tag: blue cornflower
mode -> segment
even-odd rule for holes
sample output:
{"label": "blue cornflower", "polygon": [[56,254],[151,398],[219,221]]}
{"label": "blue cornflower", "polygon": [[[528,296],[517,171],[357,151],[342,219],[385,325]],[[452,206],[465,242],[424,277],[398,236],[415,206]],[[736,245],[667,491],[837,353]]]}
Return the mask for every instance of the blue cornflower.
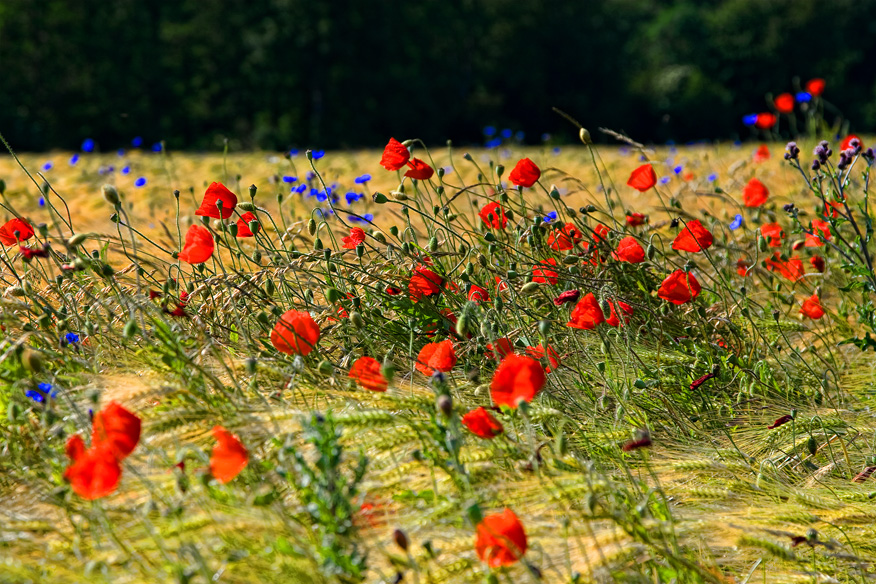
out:
{"label": "blue cornflower", "polygon": [[81,151],[88,153],[93,152],[95,148],[95,141],[90,138],[86,138],[83,142],[81,146]]}
{"label": "blue cornflower", "polygon": [[152,151],[157,153],[162,151],[163,149],[161,142],[155,142],[152,147]]}
{"label": "blue cornflower", "polygon": [[557,155],[560,154],[561,150],[562,149],[558,146],[552,149],[553,154]]}
{"label": "blue cornflower", "polygon": [[639,161],[642,162],[647,162],[648,159],[647,158],[644,154],[640,154],[639,157]]}
{"label": "blue cornflower", "polygon": [[135,180],[134,185],[136,187],[142,187],[146,185],[148,180],[144,177],[140,177]]}
{"label": "blue cornflower", "polygon": [[796,93],[795,98],[797,102],[802,103],[809,103],[812,99],[812,95],[808,92],[803,91]]}
{"label": "blue cornflower", "polygon": [[123,148],[119,148],[117,151],[117,155],[118,157],[122,157],[125,155],[125,151]]}
{"label": "blue cornflower", "polygon": [[77,164],[79,160],[79,154],[75,154],[70,158],[69,163],[72,167],[73,166]]}
{"label": "blue cornflower", "polygon": [[139,136],[132,138],[131,143],[132,147],[137,148],[141,147],[143,143],[143,138]]}
{"label": "blue cornflower", "polygon": [[306,179],[307,181],[311,181],[316,178],[317,174],[312,171],[308,171],[306,177]]}
{"label": "blue cornflower", "polygon": [[130,166],[125,166],[121,169],[121,173],[124,175],[125,175],[129,174],[131,170]]}
{"label": "blue cornflower", "polygon": [[312,158],[315,160],[322,158],[325,154],[325,151],[323,150],[311,150]]}
{"label": "blue cornflower", "polygon": [[45,198],[44,197],[40,197],[38,203],[40,207],[44,207],[46,204]]}
{"label": "blue cornflower", "polygon": [[483,134],[488,137],[493,137],[496,133],[496,128],[493,126],[485,126],[483,129]]}
{"label": "blue cornflower", "polygon": [[296,157],[299,153],[299,149],[290,149],[289,152],[290,157]]}
{"label": "blue cornflower", "polygon": [[41,403],[45,401],[45,397],[56,398],[57,396],[57,390],[54,390],[51,384],[47,383],[38,383],[38,390],[27,390],[25,393],[26,396],[32,399],[36,402]]}
{"label": "blue cornflower", "polygon": [[357,201],[358,201],[364,198],[364,193],[357,193],[353,191],[345,193],[345,197],[348,205],[350,205]]}
{"label": "blue cornflower", "polygon": [[282,178],[283,182],[287,183],[291,183],[295,182],[299,179],[298,178],[294,176],[283,176]]}
{"label": "blue cornflower", "polygon": [[308,188],[307,184],[303,183],[297,187],[293,187],[292,191],[298,193],[296,194],[301,194],[305,192]]}
{"label": "blue cornflower", "polygon": [[485,146],[489,149],[495,148],[501,145],[503,143],[502,142],[501,138],[494,138],[486,142]]}
{"label": "blue cornflower", "polygon": [[549,223],[554,221],[558,219],[558,215],[557,211],[552,211],[548,213],[542,218],[542,219],[544,223]]}
{"label": "blue cornflower", "polygon": [[665,185],[669,183],[671,179],[671,177],[666,176],[659,179],[659,183],[662,185]]}
{"label": "blue cornflower", "polygon": [[516,140],[519,141],[523,141],[525,137],[525,133],[522,131],[517,131],[514,135]]}
{"label": "blue cornflower", "polygon": [[742,214],[737,214],[732,221],[727,227],[731,230],[735,230],[739,228],[743,225],[744,221]]}
{"label": "blue cornflower", "polygon": [[630,151],[629,147],[623,146],[621,147],[620,147],[618,151],[621,156],[625,156],[629,155]]}
{"label": "blue cornflower", "polygon": [[510,139],[512,137],[513,133],[511,129],[503,129],[500,134],[502,138],[506,139]]}
{"label": "blue cornflower", "polygon": [[709,182],[715,182],[717,179],[717,174],[713,173],[707,176],[708,183]]}
{"label": "blue cornflower", "polygon": [[357,184],[364,184],[371,180],[372,176],[369,174],[363,174],[355,179],[354,182]]}
{"label": "blue cornflower", "polygon": [[65,334],[64,339],[68,344],[75,344],[80,342],[80,336],[76,333],[70,332]]}
{"label": "blue cornflower", "polygon": [[42,168],[44,171],[48,171],[52,169],[53,168],[53,164],[51,161],[47,161],[42,167]]}
{"label": "blue cornflower", "polygon": [[673,171],[676,175],[680,174],[683,170],[683,166],[681,165],[677,165],[679,166],[674,167]]}
{"label": "blue cornflower", "polygon": [[742,120],[744,125],[749,126],[754,126],[757,121],[758,114],[754,113],[743,116]]}

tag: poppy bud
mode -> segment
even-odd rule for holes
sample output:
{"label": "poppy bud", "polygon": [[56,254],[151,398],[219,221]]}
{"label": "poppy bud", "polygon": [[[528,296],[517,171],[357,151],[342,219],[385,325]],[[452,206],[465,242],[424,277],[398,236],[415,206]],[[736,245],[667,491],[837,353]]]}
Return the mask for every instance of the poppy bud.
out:
{"label": "poppy bud", "polygon": [[312,218],[308,220],[307,227],[308,232],[311,236],[315,235],[317,230],[317,226],[316,221]]}
{"label": "poppy bud", "polygon": [[138,327],[136,321],[132,319],[127,322],[123,330],[123,335],[125,339],[131,339],[138,331]]}
{"label": "poppy bud", "polygon": [[341,292],[335,288],[328,288],[325,292],[325,297],[328,302],[334,304],[341,300],[342,296]]}
{"label": "poppy bud", "polygon": [[541,320],[538,325],[541,336],[546,337],[550,331],[551,326],[551,322],[547,320]]}
{"label": "poppy bud", "polygon": [[314,241],[314,250],[316,251],[320,250],[324,248],[323,244],[320,238],[318,236]]}
{"label": "poppy bud", "polygon": [[437,251],[438,247],[438,243],[437,238],[433,236],[434,237],[431,237],[428,244],[428,248],[430,252],[434,252]]}
{"label": "poppy bud", "polygon": [[521,287],[520,293],[524,295],[528,295],[533,293],[538,290],[540,284],[536,282],[530,282]]}
{"label": "poppy bud", "polygon": [[409,197],[403,192],[398,191],[394,191],[390,193],[395,201],[405,201],[409,199]]}
{"label": "poppy bud", "polygon": [[351,322],[356,328],[360,329],[364,328],[365,324],[361,314],[356,311],[352,311],[349,317]]}
{"label": "poppy bud", "polygon": [[0,195],[3,195],[5,192],[6,188],[6,184],[4,180],[2,179],[0,179]]}
{"label": "poppy bud", "polygon": [[229,233],[230,233],[232,237],[236,237],[238,233],[238,225],[235,223],[231,223],[228,227]]}
{"label": "poppy bud", "polygon": [[119,194],[117,190],[114,186],[109,184],[105,184],[102,188],[103,196],[106,201],[110,204],[116,207],[120,204],[120,199]]}
{"label": "poppy bud", "polygon": [[405,532],[398,528],[393,531],[393,538],[397,546],[404,551],[407,551],[409,546],[409,541],[408,537]]}
{"label": "poppy bud", "polygon": [[327,376],[331,376],[334,372],[334,366],[330,362],[326,360],[321,360],[318,365],[317,368],[320,374]]}
{"label": "poppy bud", "polygon": [[261,261],[262,255],[261,251],[257,250],[255,252],[254,250],[252,257],[255,262],[258,263]]}
{"label": "poppy bud", "polygon": [[436,404],[437,409],[446,417],[448,417],[451,415],[453,408],[453,404],[452,399],[449,395],[443,394],[437,397]]}
{"label": "poppy bud", "polygon": [[21,357],[22,364],[26,369],[32,373],[38,374],[42,372],[43,368],[43,358],[41,354],[30,349],[25,349]]}
{"label": "poppy bud", "polygon": [[245,364],[246,370],[249,375],[254,375],[256,372],[257,364],[257,360],[251,357],[246,359]]}
{"label": "poppy bud", "polygon": [[575,265],[577,264],[579,260],[578,256],[572,255],[567,255],[562,260],[564,264],[569,265]]}
{"label": "poppy bud", "polygon": [[470,153],[467,152],[463,154],[463,158],[467,161],[472,161],[473,159]]}
{"label": "poppy bud", "polygon": [[85,233],[78,233],[69,238],[66,243],[67,247],[72,249],[77,247],[83,243],[89,236],[91,234]]}
{"label": "poppy bud", "polygon": [[814,456],[817,451],[817,442],[814,437],[810,436],[807,442],[807,449],[810,454]]}
{"label": "poppy bud", "polygon": [[374,232],[373,236],[375,240],[382,244],[386,244],[386,239],[385,235],[381,232]]}
{"label": "poppy bud", "polygon": [[257,321],[261,323],[266,325],[270,323],[270,316],[265,311],[261,311],[257,313],[256,317]]}
{"label": "poppy bud", "polygon": [[255,196],[257,191],[257,186],[253,184],[248,188],[251,199],[254,199]]}
{"label": "poppy bud", "polygon": [[555,186],[552,186],[552,188],[549,194],[550,197],[556,200],[560,200],[560,194],[558,190]]}
{"label": "poppy bud", "polygon": [[469,319],[467,314],[462,314],[458,319],[456,323],[455,331],[460,337],[464,337],[468,328],[468,321]]}
{"label": "poppy bud", "polygon": [[592,143],[591,135],[588,130],[583,127],[579,129],[579,138],[583,144],[588,145]]}
{"label": "poppy bud", "polygon": [[394,225],[389,228],[390,234],[394,237],[398,237],[399,232],[399,228]]}

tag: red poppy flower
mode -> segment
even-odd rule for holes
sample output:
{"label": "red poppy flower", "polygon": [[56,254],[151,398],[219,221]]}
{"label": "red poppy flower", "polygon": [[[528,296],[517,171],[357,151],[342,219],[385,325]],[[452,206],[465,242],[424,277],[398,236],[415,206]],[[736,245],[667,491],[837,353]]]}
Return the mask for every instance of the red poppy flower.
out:
{"label": "red poppy flower", "polygon": [[570,316],[570,320],[567,324],[568,327],[584,330],[590,330],[604,322],[605,318],[601,307],[598,301],[592,293],[587,293],[575,306]]}
{"label": "red poppy flower", "polygon": [[626,184],[641,192],[644,192],[655,186],[657,179],[656,174],[653,168],[650,164],[646,164],[639,167],[632,172]]}
{"label": "red poppy flower", "polygon": [[540,168],[528,158],[523,158],[517,163],[508,176],[509,181],[518,186],[531,187],[539,180],[541,173]]}
{"label": "red poppy flower", "polygon": [[762,129],[770,129],[775,126],[777,122],[777,118],[774,114],[770,113],[761,113],[757,115],[755,123],[755,127]]}
{"label": "red poppy flower", "polygon": [[272,330],[270,337],[272,345],[279,351],[286,354],[307,356],[312,350],[320,337],[320,329],[308,312],[289,310],[282,315]]}
{"label": "red poppy flower", "polygon": [[567,303],[577,302],[580,296],[580,291],[576,289],[574,290],[569,290],[562,293],[557,297],[553,301],[555,305],[560,306]]}
{"label": "red poppy flower", "polygon": [[545,368],[545,372],[549,373],[560,365],[560,359],[559,355],[554,348],[549,345],[545,348],[541,343],[534,347],[526,347],[526,354],[535,359],[541,360],[546,357],[548,361],[548,364]]}
{"label": "red poppy flower", "polygon": [[736,264],[737,268],[737,273],[741,276],[746,276],[751,265],[749,261],[743,258],[738,260]]}
{"label": "red poppy flower", "polygon": [[412,301],[416,302],[425,296],[433,296],[440,293],[444,282],[443,278],[431,270],[423,266],[418,266],[415,270],[409,282],[408,290]]}
{"label": "red poppy flower", "polygon": [[12,246],[25,241],[34,236],[34,232],[33,228],[26,220],[19,218],[13,218],[0,227],[0,242],[6,246]]}
{"label": "red poppy flower", "polygon": [[489,302],[490,300],[489,294],[487,290],[479,286],[473,284],[468,291],[467,298],[472,301],[477,303],[484,302]]}
{"label": "red poppy flower", "polygon": [[141,419],[116,402],[112,402],[94,415],[92,435],[92,447],[106,445],[119,460],[126,458],[135,448],[139,441],[141,432]]}
{"label": "red poppy flower", "polygon": [[769,194],[767,187],[760,181],[756,178],[752,178],[744,188],[743,195],[744,205],[751,208],[758,207],[765,203]]}
{"label": "red poppy flower", "polygon": [[417,358],[416,369],[425,375],[429,376],[433,375],[436,371],[447,372],[451,370],[457,361],[452,341],[447,340],[435,343],[430,343],[424,346],[419,353]]}
{"label": "red poppy flower", "polygon": [[110,444],[98,445],[86,450],[80,437],[72,437],[67,445],[67,452],[73,462],[64,472],[64,477],[71,485],[73,491],[81,497],[87,500],[94,500],[111,494],[117,487],[120,480],[122,471],[119,461],[113,453]]}
{"label": "red poppy flower", "polygon": [[612,256],[615,260],[635,264],[645,261],[645,252],[635,237],[627,236],[620,240],[617,247]]}
{"label": "red poppy flower", "polygon": [[822,95],[826,85],[825,80],[821,78],[816,78],[809,80],[806,84],[806,91],[815,97]]}
{"label": "red poppy flower", "polygon": [[610,230],[607,226],[602,224],[598,224],[594,229],[593,242],[597,243],[605,240]]}
{"label": "red poppy flower", "polygon": [[[237,202],[237,196],[222,184],[217,182],[212,182],[206,190],[202,203],[195,213],[198,216],[204,216],[219,219],[226,219],[231,217]],[[217,204],[221,200],[221,215]]]}
{"label": "red poppy flower", "polygon": [[22,255],[25,262],[30,261],[34,258],[46,258],[49,254],[49,247],[47,243],[44,247],[33,247],[19,246],[19,251]]}
{"label": "red poppy flower", "polygon": [[491,384],[491,395],[494,403],[500,406],[504,405],[513,408],[517,408],[520,401],[530,402],[544,386],[546,380],[544,371],[539,361],[527,356],[523,356],[512,353],[504,358],[495,371]]}
{"label": "red poppy flower", "polygon": [[394,296],[399,295],[402,291],[402,290],[396,287],[392,286],[387,286],[385,290],[385,292],[389,295]]}
{"label": "red poppy flower", "polygon": [[496,286],[497,292],[501,292],[507,290],[508,290],[508,283],[497,276],[494,276],[494,282]]}
{"label": "red poppy flower", "polygon": [[658,291],[658,296],[663,299],[677,305],[680,305],[691,301],[697,297],[701,291],[701,287],[693,274],[684,272],[683,270],[678,269],[664,279]]}
{"label": "red poppy flower", "polygon": [[628,226],[634,227],[643,225],[647,220],[647,216],[641,213],[630,213],[626,215],[626,222]]}
{"label": "red poppy flower", "polygon": [[[618,300],[609,302],[610,310],[610,316],[605,321],[609,326],[616,327],[622,326],[628,323],[632,314],[634,313],[634,309],[628,304],[622,301]],[[617,313],[618,307],[623,317],[623,321],[621,321]]]}
{"label": "red poppy flower", "polygon": [[775,420],[772,425],[768,426],[768,429],[775,429],[793,420],[792,416],[786,414]]}
{"label": "red poppy flower", "polygon": [[568,250],[572,249],[575,245],[583,239],[583,236],[578,228],[573,223],[566,223],[563,227],[558,230],[552,230],[548,237],[547,242],[552,249],[559,251]]}
{"label": "red poppy flower", "polygon": [[406,171],[404,176],[410,178],[418,180],[428,180],[433,176],[434,171],[430,165],[420,159],[414,158],[407,165],[411,168]]}
{"label": "red poppy flower", "polygon": [[785,114],[789,114],[793,112],[795,103],[795,100],[793,95],[789,93],[782,93],[775,98],[774,103],[778,112]]}
{"label": "red poppy flower", "polygon": [[760,230],[763,237],[768,240],[769,246],[774,247],[779,247],[782,245],[782,241],[785,235],[781,226],[777,223],[771,223],[761,226]]}
{"label": "red poppy flower", "polygon": [[771,155],[769,148],[766,144],[761,144],[753,156],[753,161],[756,163],[760,163],[770,159]]}
{"label": "red poppy flower", "polygon": [[354,249],[365,240],[365,233],[363,229],[354,226],[350,231],[350,235],[342,239],[343,249]]}
{"label": "red poppy flower", "polygon": [[810,258],[810,264],[819,272],[823,273],[825,270],[825,260],[820,256],[814,256]]}
{"label": "red poppy flower", "polygon": [[391,138],[386,146],[380,162],[381,166],[390,171],[397,171],[407,164],[410,159],[410,153],[405,146],[394,138]]}
{"label": "red poppy flower", "polygon": [[787,260],[782,260],[778,252],[776,252],[773,257],[765,261],[766,267],[770,270],[775,272],[792,281],[796,281],[803,277],[805,271],[802,262],[797,255]]}
{"label": "red poppy flower", "polygon": [[495,357],[499,360],[501,360],[508,355],[513,353],[513,347],[510,341],[506,338],[499,338],[493,343],[487,344],[486,348],[488,357],[493,357],[494,350],[496,354]]}
{"label": "red poppy flower", "polygon": [[70,460],[75,462],[86,450],[85,444],[82,438],[78,433],[69,438],[65,446],[65,454]]}
{"label": "red poppy flower", "polygon": [[497,436],[503,432],[503,426],[491,413],[482,406],[469,412],[462,416],[461,420],[464,426],[470,431],[477,436],[486,439],[491,439]]}
{"label": "red poppy flower", "polygon": [[491,202],[483,207],[479,212],[479,216],[486,226],[496,229],[504,229],[508,223],[503,209],[497,202]]}
{"label": "red poppy flower", "polygon": [[702,226],[699,220],[694,220],[687,223],[685,228],[680,232],[674,240],[671,246],[673,250],[692,252],[696,253],[709,248],[713,242],[713,236],[706,228]]}
{"label": "red poppy flower", "polygon": [[845,137],[840,146],[840,152],[851,148],[851,141],[855,139],[859,142],[862,148],[864,147],[864,143],[857,135],[853,134],[849,134],[849,135]]}
{"label": "red poppy flower", "polygon": [[534,267],[533,272],[533,277],[532,281],[538,283],[546,283],[552,285],[556,285],[558,281],[558,273],[551,268],[558,266],[555,258],[549,258],[546,260],[541,262]]}
{"label": "red poppy flower", "polygon": [[209,230],[201,225],[193,224],[189,228],[186,234],[183,250],[178,255],[179,259],[193,265],[205,262],[212,256],[214,249],[214,241],[213,236]]}
{"label": "red poppy flower", "polygon": [[817,219],[812,219],[812,228],[813,234],[807,234],[805,244],[806,247],[820,247],[824,246],[824,241],[830,241],[831,237],[830,229],[830,225],[828,222]]}
{"label": "red poppy flower", "polygon": [[355,380],[357,384],[364,388],[374,391],[382,392],[386,391],[388,387],[388,383],[381,371],[381,364],[375,359],[369,356],[362,356],[354,362],[349,372],[348,377]]}
{"label": "red poppy flower", "polygon": [[254,237],[254,232],[250,229],[249,224],[255,221],[257,226],[256,233],[260,230],[258,228],[260,225],[256,215],[251,212],[245,212],[237,222],[237,238]]}
{"label": "red poppy flower", "polygon": [[210,474],[221,483],[226,484],[235,478],[248,464],[248,453],[237,436],[231,433],[221,426],[216,425],[212,430],[213,435],[218,443],[213,447],[210,459]]}
{"label": "red poppy flower", "polygon": [[801,308],[800,313],[814,320],[820,319],[825,313],[823,307],[817,294],[813,294],[812,296],[804,301]]}
{"label": "red poppy flower", "polygon": [[475,549],[480,560],[492,568],[512,565],[521,559],[527,550],[527,538],[523,527],[519,519],[511,510],[506,508],[502,513],[485,516],[477,526],[477,534]]}

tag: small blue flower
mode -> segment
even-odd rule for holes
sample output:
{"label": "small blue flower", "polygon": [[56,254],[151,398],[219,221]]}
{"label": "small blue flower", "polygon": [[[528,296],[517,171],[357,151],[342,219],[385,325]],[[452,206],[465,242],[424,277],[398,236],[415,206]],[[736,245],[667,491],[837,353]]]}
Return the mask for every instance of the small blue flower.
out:
{"label": "small blue flower", "polygon": [[742,120],[744,125],[749,126],[754,126],[757,121],[758,114],[754,113],[743,116]]}
{"label": "small blue flower", "polygon": [[647,158],[644,154],[640,154],[639,157],[639,161],[642,162],[647,162],[648,159]]}
{"label": "small blue flower", "polygon": [[47,161],[42,167],[42,168],[44,171],[48,171],[52,169],[53,168],[53,164],[51,161]]}
{"label": "small blue flower", "polygon": [[797,102],[802,103],[809,103],[812,99],[812,95],[808,92],[803,91],[796,93],[795,98]]}
{"label": "small blue flower", "polygon": [[125,151],[123,148],[119,148],[117,151],[117,155],[118,157],[122,157],[125,155]]}
{"label": "small blue flower", "polygon": [[310,153],[312,153],[312,158],[315,160],[320,159],[325,156],[325,151],[323,150],[314,150]]}
{"label": "small blue flower", "polygon": [[743,143],[739,140],[735,140],[733,144],[735,146],[733,147],[740,148],[742,144]]}
{"label": "small blue flower", "polygon": [[677,175],[679,175],[683,170],[683,166],[679,165],[675,167],[674,166],[673,172]]}
{"label": "small blue flower", "polygon": [[282,178],[283,182],[287,183],[291,183],[295,182],[299,179],[298,178],[294,176],[283,176]]}
{"label": "small blue flower", "polygon": [[57,390],[53,389],[52,385],[48,383],[38,383],[38,390],[27,390],[25,393],[26,396],[32,399],[36,402],[41,403],[45,401],[45,397],[56,398],[58,394]]}
{"label": "small blue flower", "polygon": [[41,196],[38,202],[40,207],[44,207],[46,204],[45,198]]}
{"label": "small blue flower", "polygon": [[348,205],[352,205],[353,203],[363,199],[365,197],[364,193],[358,193],[351,191],[344,194]]}
{"label": "small blue flower", "polygon": [[296,157],[299,153],[299,149],[290,149],[289,152],[290,157]]}
{"label": "small blue flower", "polygon": [[485,126],[483,129],[483,134],[488,137],[493,137],[496,133],[496,128],[493,126]]}
{"label": "small blue flower", "polygon": [[304,193],[307,189],[308,188],[307,184],[303,183],[296,188],[291,189],[298,194],[300,194]]}
{"label": "small blue flower", "polygon": [[510,139],[512,137],[513,133],[511,129],[503,129],[500,134],[502,138],[506,139]]}
{"label": "small blue flower", "polygon": [[368,182],[373,178],[370,174],[363,174],[355,179],[354,182],[357,184],[364,184]]}
{"label": "small blue flower", "polygon": [[630,151],[629,147],[623,146],[621,147],[620,147],[618,151],[621,156],[625,156],[629,155]]}
{"label": "small blue flower", "polygon": [[544,223],[549,223],[554,221],[558,219],[558,215],[557,211],[552,211],[548,213],[542,218],[542,219]]}
{"label": "small blue flower", "polygon": [[144,177],[140,177],[135,180],[134,185],[136,187],[142,187],[146,185],[148,180]]}
{"label": "small blue flower", "polygon": [[717,179],[717,174],[713,173],[707,176],[708,183],[709,182],[715,182]]}
{"label": "small blue flower", "polygon": [[72,167],[73,166],[77,164],[79,160],[79,154],[75,154],[70,158],[69,163]]}
{"label": "small blue flower", "polygon": [[666,185],[667,184],[671,181],[671,177],[666,176],[659,179],[659,183],[662,185]]}
{"label": "small blue flower", "polygon": [[503,143],[502,142],[501,138],[494,138],[486,142],[485,146],[489,149],[495,148],[501,145]]}
{"label": "small blue flower", "polygon": [[143,138],[139,136],[135,137],[131,140],[131,145],[135,148],[139,148],[142,146],[143,142]]}
{"label": "small blue flower", "polygon": [[80,342],[80,338],[78,334],[72,332],[68,332],[64,337],[64,341],[65,340],[67,344],[75,344]]}
{"label": "small blue flower", "polygon": [[131,170],[130,166],[125,166],[121,169],[121,173],[124,175],[125,175],[129,174]]}
{"label": "small blue flower", "polygon": [[163,149],[161,142],[155,142],[152,147],[152,151],[158,153],[162,151]]}
{"label": "small blue flower", "polygon": [[83,152],[90,153],[95,150],[95,142],[92,138],[87,138],[82,142],[81,149]]}
{"label": "small blue flower", "polygon": [[312,171],[308,171],[306,176],[306,180],[309,181],[311,181],[316,178],[316,174]]}
{"label": "small blue flower", "polygon": [[553,154],[558,155],[561,153],[561,148],[558,146],[552,149]]}
{"label": "small blue flower", "polygon": [[727,227],[731,230],[735,230],[739,228],[743,225],[744,221],[742,214],[737,214],[732,221]]}

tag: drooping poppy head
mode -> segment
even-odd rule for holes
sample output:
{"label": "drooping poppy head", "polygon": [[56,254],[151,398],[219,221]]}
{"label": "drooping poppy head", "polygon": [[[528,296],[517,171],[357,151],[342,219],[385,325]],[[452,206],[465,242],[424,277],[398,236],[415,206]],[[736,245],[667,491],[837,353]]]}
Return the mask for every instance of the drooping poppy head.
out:
{"label": "drooping poppy head", "polygon": [[467,297],[470,300],[476,303],[485,302],[489,302],[490,298],[489,294],[487,290],[477,285],[472,284],[468,292]]}
{"label": "drooping poppy head", "polygon": [[769,246],[774,247],[780,247],[785,234],[781,226],[777,223],[769,223],[760,227],[761,234],[768,242]]}
{"label": "drooping poppy head", "polygon": [[271,343],[276,349],[285,354],[306,356],[312,351],[320,337],[320,329],[308,312],[289,310],[283,314],[275,325],[270,336]]}
{"label": "drooping poppy head", "polygon": [[633,171],[628,180],[627,185],[641,192],[644,192],[652,188],[656,184],[657,180],[656,174],[651,164],[644,164]]}
{"label": "drooping poppy head", "polygon": [[531,357],[538,360],[547,359],[547,365],[544,372],[549,373],[560,365],[560,356],[552,346],[548,345],[545,347],[540,343],[539,345],[526,348],[526,354]]}
{"label": "drooping poppy head", "polygon": [[411,168],[406,171],[404,176],[410,178],[418,180],[428,180],[434,175],[434,171],[430,165],[423,161],[417,158],[413,158],[407,165]]}
{"label": "drooping poppy head", "polygon": [[116,402],[112,402],[94,415],[92,437],[92,446],[106,445],[119,460],[126,458],[135,448],[139,441],[141,433],[141,419]]}
{"label": "drooping poppy head", "polygon": [[504,338],[499,338],[493,343],[489,343],[486,348],[488,357],[494,357],[500,361],[510,354],[514,352],[512,344],[508,339],[503,337]]}
{"label": "drooping poppy head", "polygon": [[368,356],[362,356],[354,362],[349,372],[348,377],[355,380],[358,385],[366,389],[373,391],[384,392],[388,387],[388,383],[381,370],[381,365],[375,358]]}
{"label": "drooping poppy head", "polygon": [[214,249],[214,240],[212,234],[207,228],[193,223],[189,228],[186,234],[183,250],[178,255],[179,259],[193,265],[202,263],[206,261],[212,256]]}
{"label": "drooping poppy head", "polygon": [[578,302],[572,311],[569,322],[567,322],[567,327],[583,330],[590,330],[603,323],[605,319],[602,309],[599,302],[592,293],[588,293]]}
{"label": "drooping poppy head", "polygon": [[635,237],[627,236],[620,240],[617,247],[611,256],[616,260],[636,264],[645,261],[645,252]]}
{"label": "drooping poppy head", "polygon": [[756,163],[761,163],[766,161],[770,159],[771,155],[769,148],[766,144],[761,144],[758,148],[753,156],[753,161]]}
{"label": "drooping poppy head", "polygon": [[783,114],[789,114],[793,112],[795,103],[795,100],[793,95],[789,93],[783,93],[774,98],[774,104],[777,110],[778,111]]}
{"label": "drooping poppy head", "polygon": [[577,302],[580,296],[580,290],[574,289],[563,292],[553,300],[554,304],[558,306],[562,306],[563,304]]}
{"label": "drooping poppy head", "polygon": [[509,181],[518,186],[531,187],[540,179],[541,172],[538,166],[528,158],[523,158],[517,163],[508,176]]}
{"label": "drooping poppy head", "polygon": [[745,207],[753,208],[758,207],[765,203],[769,195],[769,191],[765,185],[759,180],[756,178],[752,178],[746,185],[743,190],[743,198]]}
{"label": "drooping poppy head", "polygon": [[800,311],[803,315],[814,320],[820,319],[825,313],[823,307],[817,294],[814,294],[805,300],[802,304]]}
{"label": "drooping poppy head", "polygon": [[222,484],[226,484],[235,478],[248,464],[248,452],[237,436],[231,433],[221,426],[216,425],[211,432],[218,443],[213,447],[210,459],[210,471],[212,476]]}
{"label": "drooping poppy head", "polygon": [[[74,493],[87,500],[93,500],[104,497],[115,491],[120,480],[122,471],[119,461],[113,453],[109,445],[103,444],[86,450],[82,449],[75,452],[76,457],[72,464],[65,470],[64,477],[70,484]],[[68,453],[71,446],[68,442]]]}
{"label": "drooping poppy head", "polygon": [[527,538],[522,524],[514,512],[507,508],[501,513],[487,515],[477,526],[477,536],[475,544],[475,550],[480,560],[492,568],[512,565],[521,559],[527,550]]}
{"label": "drooping poppy head", "polygon": [[356,227],[352,227],[349,236],[342,238],[343,249],[354,249],[365,240],[365,233],[363,229]]}
{"label": "drooping poppy head", "polygon": [[504,358],[495,371],[491,384],[491,395],[494,403],[500,406],[504,405],[513,408],[517,408],[520,401],[530,402],[544,386],[546,380],[544,371],[539,361],[527,356],[523,356],[511,353]]}
{"label": "drooping poppy head", "polygon": [[483,207],[479,212],[479,216],[485,225],[494,229],[504,229],[507,225],[507,218],[503,209],[499,204],[500,203],[492,202]]}
{"label": "drooping poppy head", "polygon": [[409,162],[410,158],[410,153],[406,147],[394,138],[390,139],[384,150],[380,163],[386,170],[393,171],[399,170]]}
{"label": "drooping poppy head", "polygon": [[558,281],[558,273],[554,269],[557,265],[557,260],[554,258],[549,258],[541,262],[534,267],[532,281],[538,283],[556,285]]}
{"label": "drooping poppy head", "polygon": [[754,124],[756,128],[765,130],[773,128],[776,124],[778,120],[776,116],[771,113],[766,112],[757,114],[756,120]]}
{"label": "drooping poppy head", "polygon": [[823,92],[825,88],[826,84],[824,79],[820,78],[816,78],[809,80],[806,84],[806,91],[814,97],[819,97]]}
{"label": "drooping poppy head", "polygon": [[679,251],[685,251],[695,253],[708,249],[713,244],[713,235],[697,220],[692,220],[686,224],[685,228],[677,235],[672,244],[672,249]]}
{"label": "drooping poppy head", "polygon": [[579,242],[584,238],[581,232],[573,223],[566,223],[562,228],[558,229],[552,230],[548,237],[547,242],[552,249],[559,251],[570,250]]}
{"label": "drooping poppy head", "polygon": [[419,371],[428,376],[433,375],[436,371],[447,372],[451,370],[457,361],[452,341],[446,340],[440,342],[427,344],[423,347],[418,355],[415,367]]}
{"label": "drooping poppy head", "polygon": [[415,302],[426,296],[434,296],[440,293],[444,282],[443,278],[431,270],[424,266],[418,266],[411,277],[408,288],[411,300]]}
{"label": "drooping poppy head", "polygon": [[256,234],[259,230],[260,224],[256,215],[251,212],[245,212],[237,222],[237,238],[243,238],[254,237],[254,233],[250,228],[250,223],[256,222]]}
{"label": "drooping poppy head", "polygon": [[674,304],[679,305],[689,302],[697,297],[701,291],[701,287],[693,274],[687,273],[680,269],[678,269],[665,278],[658,290],[659,297]]}
{"label": "drooping poppy head", "polygon": [[[198,216],[204,216],[219,219],[226,219],[231,217],[237,202],[237,196],[222,184],[217,182],[212,182],[206,190],[202,203],[195,213]],[[221,214],[219,207],[220,200],[221,202]]]}
{"label": "drooping poppy head", "polygon": [[830,241],[831,237],[830,226],[828,222],[818,219],[813,219],[811,223],[812,234],[806,234],[805,247],[823,247],[825,241]]}
{"label": "drooping poppy head", "polygon": [[632,306],[620,300],[609,301],[610,311],[610,316],[605,321],[609,326],[618,327],[625,325],[629,322],[631,315],[635,312]]}
{"label": "drooping poppy head", "polygon": [[626,222],[628,226],[635,227],[640,226],[644,224],[647,220],[647,216],[641,213],[628,213],[626,216]]}
{"label": "drooping poppy head", "polygon": [[491,439],[497,436],[503,432],[503,426],[491,413],[482,406],[469,412],[462,416],[461,420],[464,426],[470,431],[477,436],[486,439]]}
{"label": "drooping poppy head", "polygon": [[23,219],[19,218],[13,218],[0,227],[0,242],[6,246],[12,246],[29,239],[34,236],[34,231],[30,223]]}
{"label": "drooping poppy head", "polygon": [[779,253],[775,252],[772,258],[765,260],[766,268],[781,275],[790,281],[794,282],[802,278],[805,273],[805,269],[798,255],[783,261]]}

